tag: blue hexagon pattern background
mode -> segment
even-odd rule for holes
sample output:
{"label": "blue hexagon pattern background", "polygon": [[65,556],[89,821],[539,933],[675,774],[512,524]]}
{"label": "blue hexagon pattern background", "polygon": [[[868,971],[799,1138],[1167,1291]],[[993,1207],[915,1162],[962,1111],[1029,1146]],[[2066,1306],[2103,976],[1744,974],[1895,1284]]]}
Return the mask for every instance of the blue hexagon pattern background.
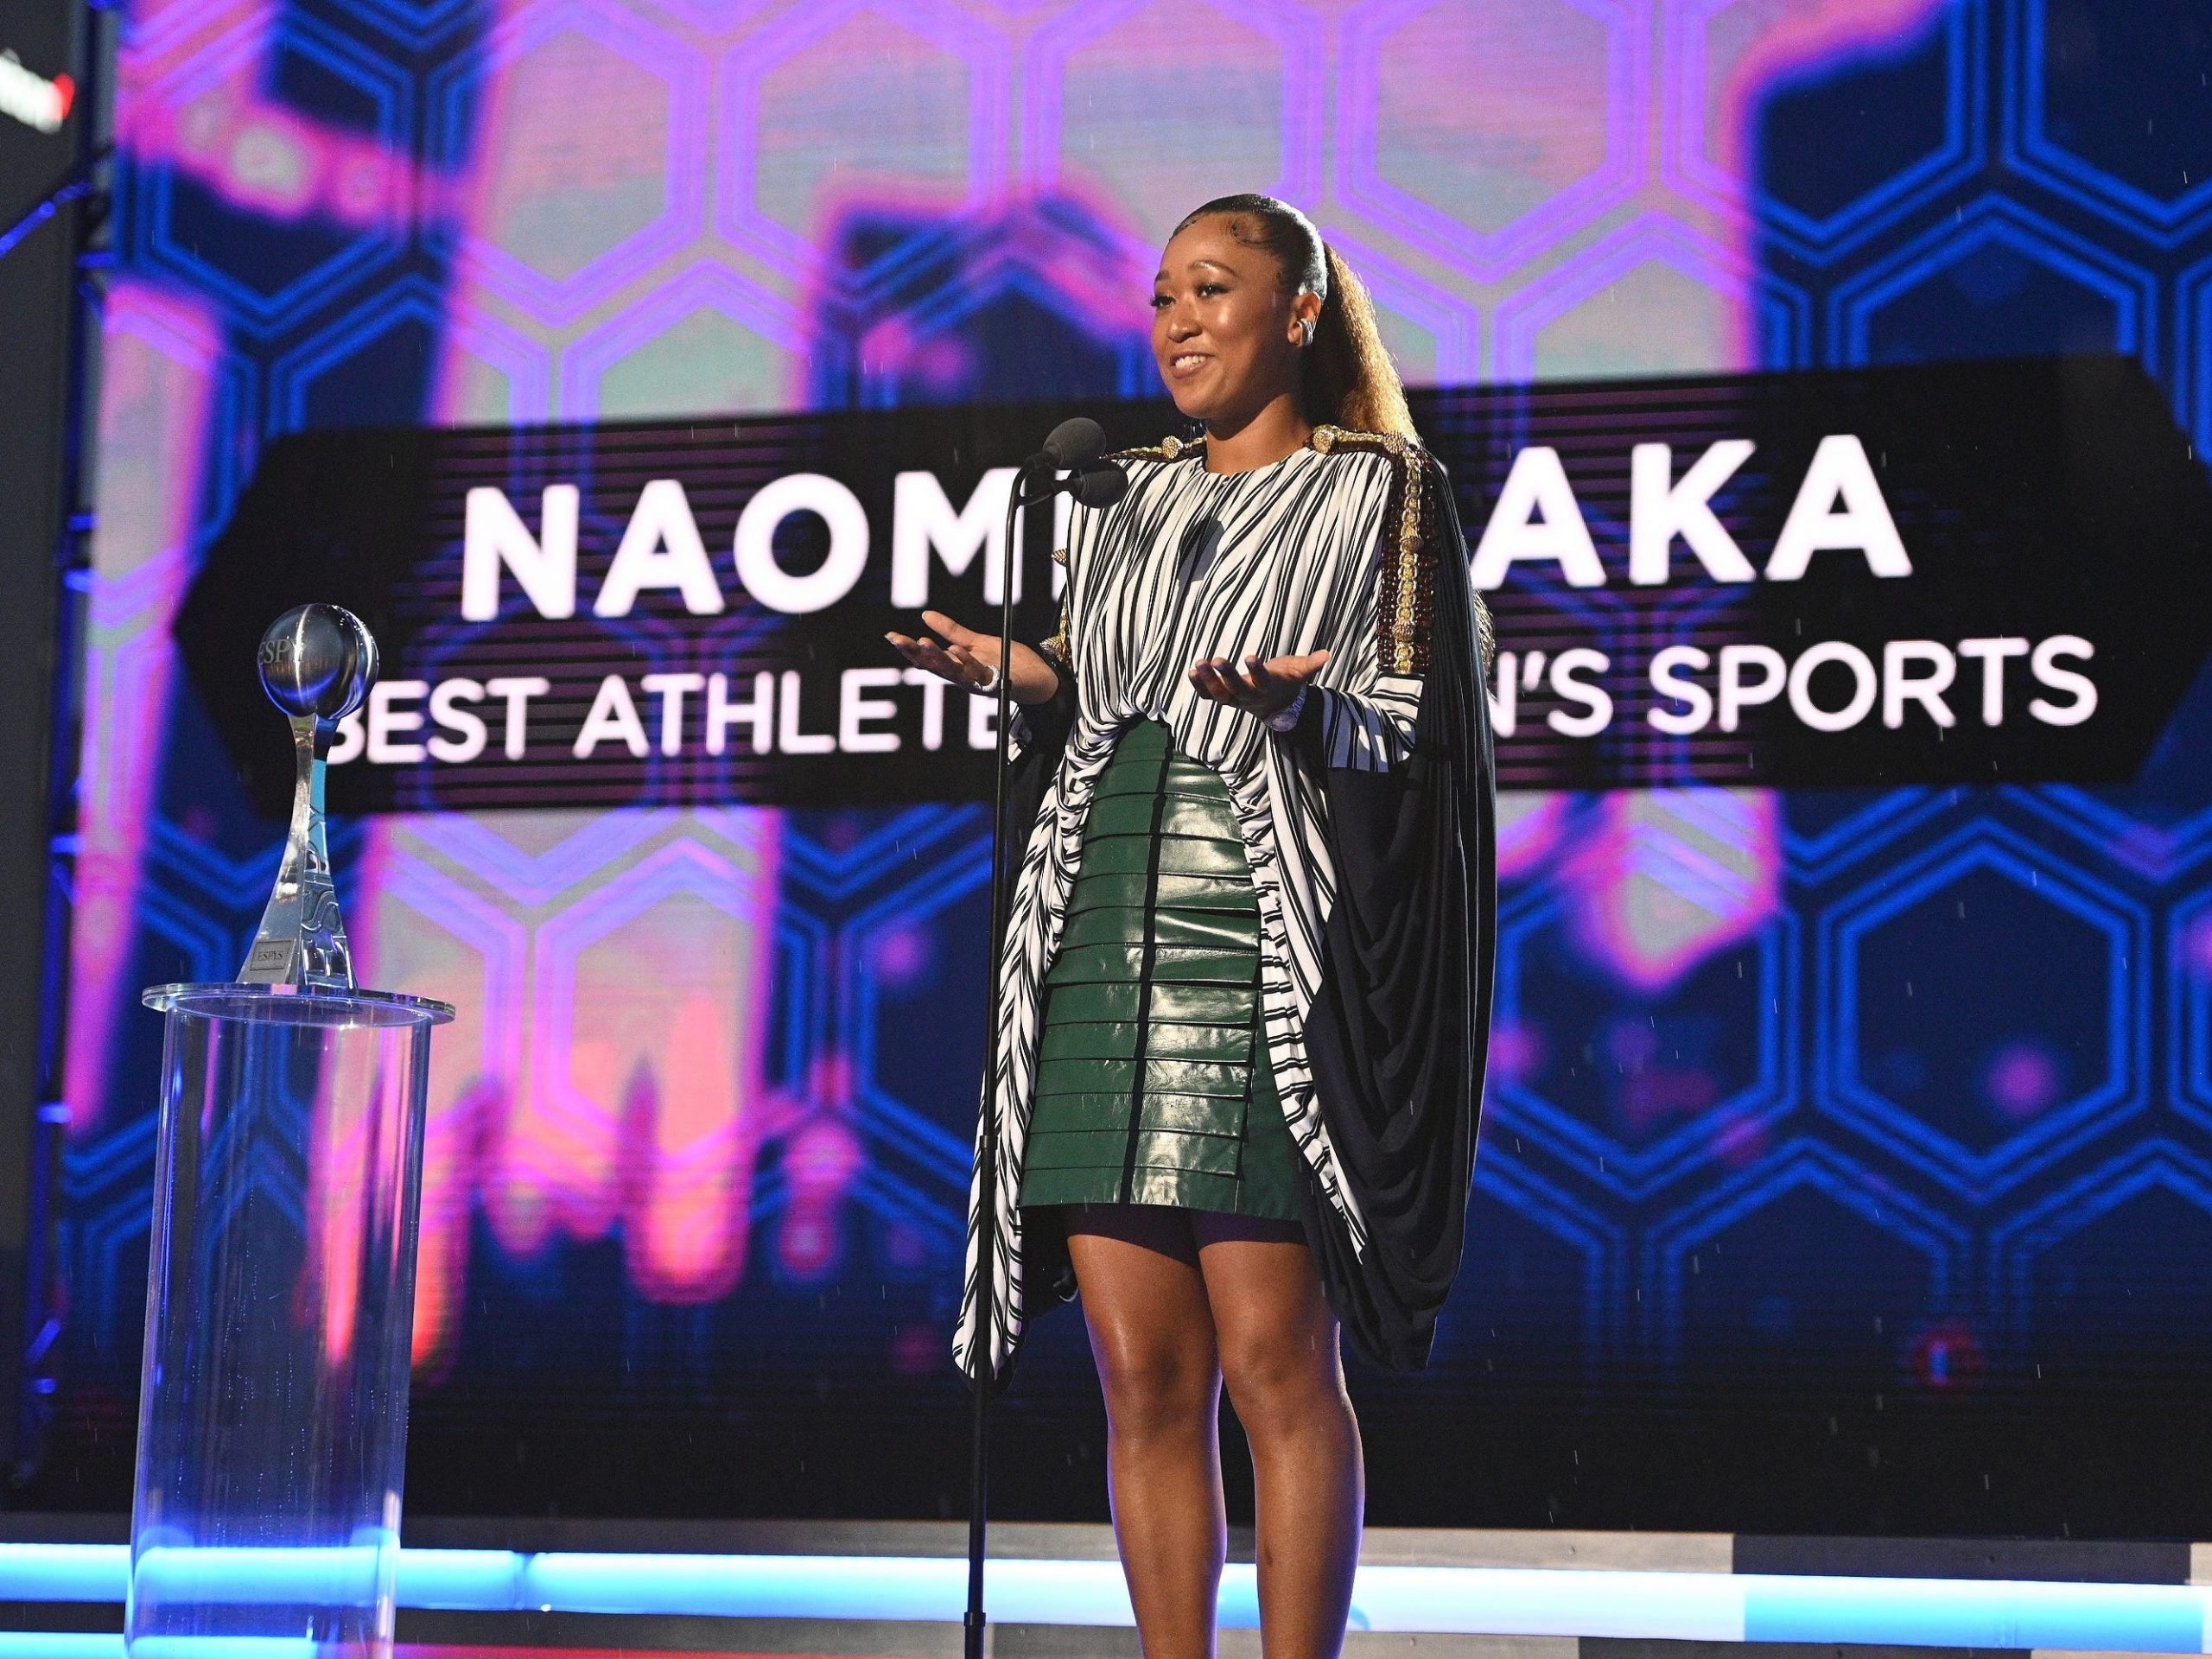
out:
{"label": "blue hexagon pattern background", "polygon": [[[645,416],[1146,391],[1152,376],[1140,307],[1158,239],[1198,200],[1244,188],[1294,196],[1367,278],[1408,377],[1426,383],[1872,364],[2094,349],[2139,357],[2202,447],[2212,435],[2212,32],[2185,0],[136,0],[120,63],[118,255],[106,308],[99,532],[87,589],[78,822],[60,870],[73,925],[54,1096],[60,1268],[35,1355],[49,1471],[112,1470],[137,1386],[157,1042],[138,985],[230,975],[269,885],[276,833],[248,810],[168,644],[182,588],[269,438],[305,426]],[[2212,1359],[2212,680],[2203,681],[2138,780],[2126,787],[1517,796],[1506,800],[1497,1039],[1467,1259],[1430,1374],[1414,1382],[1363,1376],[1378,1513],[1497,1519],[1504,1499],[1393,1497],[1424,1431],[1548,1397],[1598,1413],[1762,1385],[1812,1398],[1839,1376],[1903,1402],[2002,1396],[2047,1365],[2094,1379]],[[821,1438],[825,1413],[949,1437],[961,1409],[945,1354],[966,1177],[988,841],[974,809],[394,818],[342,826],[337,848],[372,973],[460,1003],[433,1103],[416,1372],[417,1445],[522,1465],[523,1427],[588,1416],[613,1461],[666,1452],[668,1424],[720,1425],[760,1454],[727,1477],[758,1508],[776,1435]],[[1008,1433],[1084,1437],[1096,1416],[1077,1322],[1044,1321]],[[416,1478],[434,1503],[555,1501],[508,1481]],[[705,1503],[674,1473],[643,1508]],[[1079,1465],[1071,1513],[1096,1506],[1096,1459]],[[1553,1516],[1573,1510],[1572,1476],[1545,1474]]]}

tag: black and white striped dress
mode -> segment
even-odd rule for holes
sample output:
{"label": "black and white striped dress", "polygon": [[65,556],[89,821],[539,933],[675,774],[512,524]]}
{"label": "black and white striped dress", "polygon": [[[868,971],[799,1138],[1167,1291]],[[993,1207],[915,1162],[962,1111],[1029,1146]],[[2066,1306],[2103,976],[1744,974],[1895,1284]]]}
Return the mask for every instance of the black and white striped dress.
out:
{"label": "black and white striped dress", "polygon": [[[1216,769],[1229,792],[1246,850],[1261,912],[1261,987],[1268,1056],[1291,1135],[1357,1250],[1365,1236],[1359,1206],[1339,1170],[1316,1097],[1304,1033],[1323,969],[1323,937],[1336,891],[1324,791],[1290,741],[1256,716],[1201,697],[1187,677],[1200,659],[1330,652],[1309,696],[1328,766],[1386,772],[1408,758],[1422,688],[1413,651],[1390,647],[1391,620],[1380,607],[1397,604],[1398,520],[1418,450],[1399,440],[1363,438],[1322,427],[1312,444],[1271,465],[1230,475],[1207,472],[1201,444],[1170,444],[1126,459],[1131,488],[1114,508],[1075,512],[1066,557],[1065,649],[1076,690],[1074,721],[1027,844],[1013,899],[1001,982],[992,1369],[1009,1357],[1023,1328],[1021,1172],[1036,1071],[1043,983],[1057,951],[1095,787],[1125,728],[1147,718],[1166,723],[1182,753]],[[976,1227],[981,1172],[973,1190],[967,1275],[955,1355],[969,1369],[978,1322]],[[1408,636],[1410,588],[1397,637]]]}

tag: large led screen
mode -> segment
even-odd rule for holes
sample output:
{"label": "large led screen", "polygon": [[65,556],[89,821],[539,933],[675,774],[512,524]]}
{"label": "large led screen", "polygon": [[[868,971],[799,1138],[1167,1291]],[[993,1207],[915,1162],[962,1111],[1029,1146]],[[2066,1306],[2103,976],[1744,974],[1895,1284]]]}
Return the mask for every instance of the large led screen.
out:
{"label": "large led screen", "polygon": [[[1357,1373],[1377,1522],[2204,1534],[2202,1379],[2212,1344],[2212,683],[2199,684],[2201,451],[2212,435],[2212,153],[2202,24],[2157,0],[1383,0],[1000,4],[947,0],[141,0],[121,60],[118,261],[109,289],[61,1066],[60,1264],[42,1364],[47,1503],[121,1503],[142,1322],[156,1027],[139,986],[234,973],[269,887],[278,839],[234,652],[306,581],[385,604],[409,685],[342,787],[334,852],[364,977],[458,1004],[432,1080],[409,1497],[417,1513],[938,1515],[963,1501],[964,1400],[948,1354],[980,1046],[987,835],[962,710],[938,730],[953,786],[918,782],[919,691],[900,766],[778,785],[740,737],[712,763],[658,750],[664,708],[626,685],[638,733],[507,787],[499,703],[482,704],[487,749],[442,769],[414,753],[438,686],[542,673],[541,626],[493,548],[498,630],[462,627],[467,486],[486,486],[541,552],[550,487],[582,489],[581,563],[596,585],[653,476],[681,480],[731,607],[711,620],[658,593],[607,630],[559,731],[579,741],[607,673],[727,672],[730,698],[789,672],[728,565],[743,495],[772,475],[835,475],[895,540],[895,474],[927,472],[950,515],[1062,411],[1156,422],[1143,300],[1164,232],[1207,196],[1261,188],[1303,203],[1370,285],[1476,539],[1509,502],[1520,531],[1490,572],[1525,763],[1503,800],[1498,1017],[1465,1268],[1427,1374]],[[1678,470],[1726,440],[1765,446],[1716,510],[1764,570],[1816,464],[1832,521],[1873,480],[1915,575],[1885,582],[1878,534],[1799,550],[1856,581],[1811,635],[1773,581],[1726,589],[1677,542],[1665,586],[1633,570],[1634,444],[1670,442]],[[1042,1319],[1001,1418],[1004,1512],[1103,1515],[1103,1423],[1076,1316]],[[1647,669],[1666,645],[1796,659],[1833,635],[1876,676],[1862,728],[1813,749],[1783,685],[1661,742]],[[1951,665],[1948,728],[1905,682],[1936,671],[1897,641],[1936,641]],[[1842,658],[1806,695],[1825,719],[1858,697]],[[1574,735],[1610,672],[1618,739]],[[414,588],[392,585],[414,538],[450,556]],[[978,612],[982,567],[925,563]],[[616,476],[637,442],[694,461]],[[834,692],[793,730],[836,729]]]}

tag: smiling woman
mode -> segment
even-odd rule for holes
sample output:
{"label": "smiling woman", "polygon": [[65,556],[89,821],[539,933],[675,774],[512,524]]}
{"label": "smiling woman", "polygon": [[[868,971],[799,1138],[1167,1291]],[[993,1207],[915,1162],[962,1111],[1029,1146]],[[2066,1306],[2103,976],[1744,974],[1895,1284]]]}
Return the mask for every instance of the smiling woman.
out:
{"label": "smiling woman", "polygon": [[1079,1290],[1109,1407],[1110,1494],[1123,1562],[1148,1659],[1208,1656],[1225,1541],[1216,1421],[1224,1382],[1253,1448],[1264,1645],[1272,1656],[1336,1656],[1344,1636],[1363,1502],[1359,1443],[1338,1358],[1338,1324],[1378,1363],[1419,1367],[1458,1264],[1487,1032],[1493,897],[1491,753],[1476,644],[1486,632],[1446,484],[1419,445],[1363,290],[1301,213],[1268,197],[1210,201],[1178,226],[1154,279],[1153,343],[1163,382],[1202,435],[1125,453],[1127,497],[1073,515],[1061,633],[1000,664],[998,641],[929,611],[930,636],[890,636],[911,663],[976,690],[1007,676],[1025,728],[1007,832],[1026,842],[1000,971],[995,1260],[989,1304],[980,1298],[974,1234],[958,1350],[973,1373],[1010,1362],[1029,1306]]}
{"label": "smiling woman", "polygon": [[1358,278],[1295,210],[1261,196],[1235,196],[1212,201],[1187,216],[1171,239],[1154,281],[1153,346],[1166,383],[1181,413],[1205,423],[1217,447],[1216,471],[1239,471],[1245,448],[1263,456],[1279,446],[1282,434],[1274,423],[1287,415],[1306,429],[1331,423],[1356,431],[1415,438],[1401,387],[1376,327],[1371,304]]}

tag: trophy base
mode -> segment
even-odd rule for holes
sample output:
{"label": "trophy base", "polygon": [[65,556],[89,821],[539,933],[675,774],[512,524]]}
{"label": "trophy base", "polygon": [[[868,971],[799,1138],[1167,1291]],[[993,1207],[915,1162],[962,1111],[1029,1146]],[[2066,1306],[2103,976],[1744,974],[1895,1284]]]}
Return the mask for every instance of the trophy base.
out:
{"label": "trophy base", "polygon": [[392,992],[238,982],[176,982],[146,988],[142,994],[143,1005],[163,1014],[181,1013],[194,1018],[350,1029],[357,1027],[427,1028],[452,1021],[455,1012],[452,1004]]}
{"label": "trophy base", "polygon": [[126,1631],[132,1659],[261,1653],[385,1659],[391,1653],[429,1037],[450,1006],[388,993],[213,982],[155,987],[143,999],[167,1016]]}

